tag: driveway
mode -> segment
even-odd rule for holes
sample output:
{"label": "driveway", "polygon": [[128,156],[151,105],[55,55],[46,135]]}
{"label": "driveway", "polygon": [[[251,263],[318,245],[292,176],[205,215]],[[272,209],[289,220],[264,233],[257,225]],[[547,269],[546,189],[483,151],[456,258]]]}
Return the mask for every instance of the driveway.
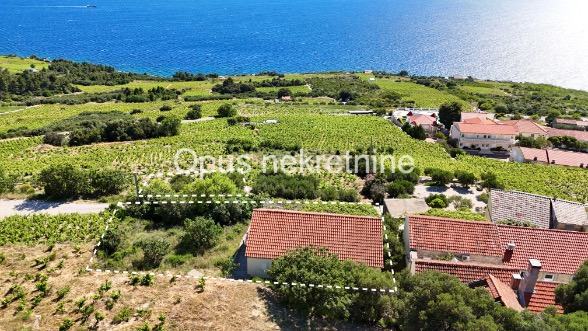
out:
{"label": "driveway", "polygon": [[67,214],[71,213],[90,214],[94,214],[99,213],[108,208],[109,204],[79,201],[71,202],[51,202],[39,200],[0,200],[0,218],[15,215],[40,214]]}

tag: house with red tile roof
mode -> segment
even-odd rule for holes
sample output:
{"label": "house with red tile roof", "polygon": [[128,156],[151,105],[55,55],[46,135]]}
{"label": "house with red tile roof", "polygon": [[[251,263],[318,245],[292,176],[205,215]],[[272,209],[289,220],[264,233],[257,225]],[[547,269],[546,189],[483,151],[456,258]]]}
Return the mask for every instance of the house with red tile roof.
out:
{"label": "house with red tile roof", "polygon": [[560,283],[568,283],[583,262],[588,259],[588,233],[580,232],[510,226],[486,222],[477,222],[419,215],[406,217],[404,232],[404,240],[408,264],[412,273],[432,270],[452,274],[471,286],[485,286],[493,296],[505,305],[514,309],[518,309],[512,298],[516,297],[520,306],[532,311],[541,311],[551,305],[555,305],[554,289]]}
{"label": "house with red tile roof", "polygon": [[408,123],[412,126],[421,126],[429,136],[433,136],[437,131],[437,118],[435,114],[430,115],[420,114],[412,114],[407,117]]}
{"label": "house with red tile roof", "polygon": [[501,124],[493,122],[489,123],[484,122],[478,123],[472,123],[469,121],[464,122],[454,122],[450,129],[450,137],[457,140],[460,148],[466,148],[479,149],[483,151],[489,151],[495,149],[509,150],[515,143],[518,132],[514,126]]}
{"label": "house with red tile roof", "polygon": [[335,254],[342,260],[349,260],[367,265],[374,268],[383,268],[383,225],[381,219],[374,217],[358,216],[273,209],[254,209],[245,244],[245,255],[247,262],[247,273],[252,276],[266,276],[266,271],[271,265],[272,260],[282,256],[289,251],[306,247],[326,248],[330,252]]}
{"label": "house with red tile roof", "polygon": [[511,150],[510,159],[515,162],[528,162],[560,165],[584,168],[588,168],[588,153],[585,153],[552,149],[539,149],[515,146]]}
{"label": "house with red tile roof", "polygon": [[568,130],[543,126],[529,119],[497,121],[491,120],[479,115],[473,116],[465,116],[463,112],[461,122],[455,122],[450,129],[450,137],[459,141],[459,148],[466,148],[479,149],[482,151],[488,151],[498,149],[502,149],[509,150],[515,143],[518,136],[530,137],[535,138],[542,137],[546,138],[560,136],[566,136],[573,137],[580,141],[588,142],[588,131],[578,130]]}

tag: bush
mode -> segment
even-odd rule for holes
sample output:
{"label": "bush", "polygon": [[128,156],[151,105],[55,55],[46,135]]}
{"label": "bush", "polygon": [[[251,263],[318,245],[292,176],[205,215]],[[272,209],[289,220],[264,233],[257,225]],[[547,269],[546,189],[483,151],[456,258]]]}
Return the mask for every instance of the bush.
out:
{"label": "bush", "polygon": [[106,169],[100,170],[88,170],[84,171],[67,164],[51,166],[42,170],[39,176],[38,181],[44,189],[47,196],[60,199],[75,198],[82,196],[95,197],[116,194],[120,193],[126,187],[127,181],[127,177],[125,173],[117,170],[110,170]]}
{"label": "bush", "polygon": [[194,105],[191,110],[188,111],[185,117],[186,120],[194,120],[202,118],[202,114],[201,107],[198,105]]}
{"label": "bush", "polygon": [[89,179],[89,184],[92,190],[91,195],[94,196],[104,196],[117,194],[121,192],[126,188],[128,183],[127,181],[128,179],[127,174],[119,170],[111,170],[106,169],[102,170],[92,170],[88,173]]}
{"label": "bush", "polygon": [[469,199],[464,197],[458,196],[452,196],[447,199],[447,201],[453,205],[456,210],[471,210],[473,207],[473,202]]}
{"label": "bush", "polygon": [[387,192],[390,198],[396,198],[403,195],[410,195],[414,192],[415,186],[412,182],[405,180],[398,180],[391,183],[387,185]]}
{"label": "bush", "polygon": [[86,185],[86,179],[82,171],[69,164],[60,164],[58,165],[51,166],[42,170],[39,175],[39,181],[44,190],[46,195],[53,198],[73,198],[78,196],[85,191]]}
{"label": "bush", "polygon": [[164,106],[160,107],[160,111],[171,111],[172,109],[172,107],[168,105],[162,105]]}
{"label": "bush", "polygon": [[446,196],[442,194],[433,194],[428,196],[425,200],[428,206],[432,208],[446,208],[448,205],[448,201]]}
{"label": "bush", "polygon": [[124,233],[115,229],[110,228],[105,232],[101,242],[100,249],[106,253],[104,254],[110,255],[114,254],[121,246],[124,241]]}
{"label": "bush", "polygon": [[147,269],[156,268],[160,265],[162,261],[165,256],[170,250],[170,243],[166,240],[162,238],[148,238],[138,243],[138,246],[142,249],[143,253],[142,267]]}
{"label": "bush", "polygon": [[166,117],[161,120],[159,125],[157,128],[157,135],[158,137],[167,136],[174,136],[179,134],[180,124],[181,126],[181,121],[179,118],[172,116],[168,117]]}
{"label": "bush", "polygon": [[130,115],[133,115],[142,113],[144,112],[140,109],[133,109],[132,111],[131,109]]}
{"label": "bush", "polygon": [[498,181],[497,176],[493,173],[489,172],[487,172],[481,174],[481,178],[482,182],[481,186],[485,188],[493,188],[502,189],[503,185]]}
{"label": "bush", "polygon": [[477,200],[485,203],[488,204],[489,198],[489,194],[485,192],[483,193],[481,193],[477,198]]}
{"label": "bush", "polygon": [[233,107],[231,104],[224,104],[220,106],[217,111],[218,113],[218,117],[234,117],[237,115],[237,111]]}
{"label": "bush", "polygon": [[222,227],[216,224],[213,220],[202,217],[198,217],[193,219],[184,220],[184,228],[185,234],[182,239],[183,243],[189,247],[195,252],[201,252],[214,246],[217,242],[222,231]]}
{"label": "bush", "polygon": [[225,259],[219,260],[215,262],[215,266],[219,268],[223,277],[231,277],[235,271],[239,266],[239,264],[234,261],[233,257],[230,257]]}

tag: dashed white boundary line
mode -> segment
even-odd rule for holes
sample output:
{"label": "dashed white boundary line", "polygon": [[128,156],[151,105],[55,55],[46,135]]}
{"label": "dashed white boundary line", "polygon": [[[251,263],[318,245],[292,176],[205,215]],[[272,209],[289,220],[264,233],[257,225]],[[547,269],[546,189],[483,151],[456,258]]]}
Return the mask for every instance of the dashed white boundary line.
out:
{"label": "dashed white boundary line", "polygon": [[[341,289],[358,292],[381,293],[393,293],[397,292],[396,281],[392,267],[392,261],[389,259],[393,281],[396,286],[393,288],[371,288],[350,286],[346,286],[323,284],[310,284],[295,282],[281,282],[265,280],[245,279],[238,279],[217,277],[205,276],[200,277],[196,276],[166,273],[161,273],[121,270],[99,269],[93,269],[89,267],[93,262],[98,250],[107,231],[116,214],[116,209],[106,223],[104,232],[101,236],[99,241],[94,247],[93,252],[90,258],[89,263],[86,267],[85,271],[100,274],[144,275],[148,275],[162,277],[174,277],[180,279],[200,279],[239,283],[246,283],[266,285],[276,285],[309,288],[336,289]],[[135,203],[129,202],[119,202],[117,205],[121,207],[132,204],[140,204],[141,200]],[[387,240],[386,228],[383,216],[382,219],[385,239]],[[391,257],[389,249],[389,244],[386,242],[389,258]],[[215,203],[210,200],[205,203]]]}
{"label": "dashed white boundary line", "polygon": [[383,215],[381,218],[383,227],[384,239],[385,245],[387,249],[388,260],[390,268],[393,284],[394,282],[394,292],[398,291],[397,290],[397,283],[393,266],[391,253],[390,250],[390,246],[388,237],[387,232],[387,228],[385,222],[385,218]]}
{"label": "dashed white boundary line", "polygon": [[[238,199],[230,200],[232,199],[218,200],[183,200],[179,199],[177,200],[140,200],[120,202],[124,205],[154,205],[177,204],[255,204],[292,204],[337,205],[361,205],[372,206],[372,203],[362,202],[330,201],[312,200],[256,200]],[[377,203],[373,206],[378,207],[381,205]],[[215,196],[203,196],[206,197],[212,198]],[[153,196],[157,198],[159,196]]]}

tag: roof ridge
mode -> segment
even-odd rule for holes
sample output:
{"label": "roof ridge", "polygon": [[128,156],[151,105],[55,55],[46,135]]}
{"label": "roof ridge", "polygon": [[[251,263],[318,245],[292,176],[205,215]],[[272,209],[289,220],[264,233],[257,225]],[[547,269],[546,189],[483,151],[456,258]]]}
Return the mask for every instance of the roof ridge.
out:
{"label": "roof ridge", "polygon": [[581,236],[588,236],[588,232],[575,231],[558,229],[542,228],[524,227],[513,225],[499,224],[495,224],[498,226],[496,227],[505,228],[511,228],[523,230],[538,231],[549,233],[567,233],[576,235]]}
{"label": "roof ridge", "polygon": [[502,264],[496,264],[482,263],[470,262],[454,261],[436,260],[428,259],[418,258],[414,261],[417,263],[429,263],[433,264],[452,265],[467,266],[480,267],[500,269],[516,271],[519,271],[520,269],[516,267],[513,267]]}
{"label": "roof ridge", "polygon": [[435,216],[416,214],[411,214],[413,215],[408,215],[409,219],[412,218],[419,218],[444,221],[458,222],[465,223],[469,223],[486,226],[495,226],[496,224],[490,221],[474,221],[463,219],[450,218],[448,217]]}
{"label": "roof ridge", "polygon": [[345,214],[327,213],[319,212],[303,211],[283,209],[263,208],[257,208],[252,211],[254,212],[258,211],[259,212],[285,213],[293,214],[312,215],[331,216],[344,217],[375,220],[381,221],[381,217],[371,216],[353,215]]}

